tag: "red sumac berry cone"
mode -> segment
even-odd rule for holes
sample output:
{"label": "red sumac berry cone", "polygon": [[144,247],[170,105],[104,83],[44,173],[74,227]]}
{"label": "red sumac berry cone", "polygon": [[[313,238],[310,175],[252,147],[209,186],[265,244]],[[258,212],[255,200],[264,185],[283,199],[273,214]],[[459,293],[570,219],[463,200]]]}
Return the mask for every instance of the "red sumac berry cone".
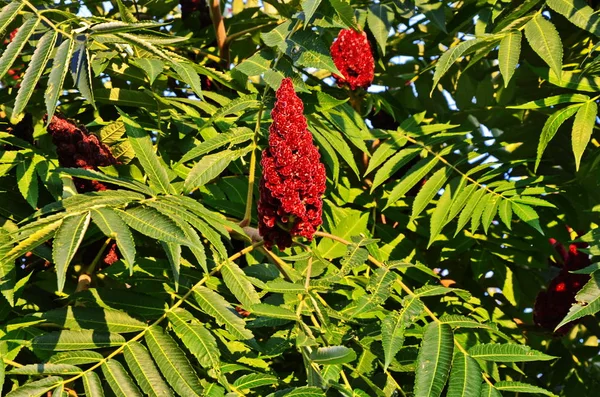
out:
{"label": "red sumac berry cone", "polygon": [[336,66],[342,74],[342,76],[333,74],[340,86],[346,84],[353,90],[359,87],[368,88],[372,83],[374,76],[374,69],[375,65],[371,47],[365,32],[359,32],[352,29],[345,29],[340,31],[339,35],[332,45],[330,49],[333,60]]}
{"label": "red sumac berry cone", "polygon": [[285,78],[276,93],[276,102],[271,114],[273,121],[269,130],[269,145],[262,153],[261,165],[263,172],[259,187],[260,197],[258,204],[258,214],[259,232],[269,250],[274,243],[282,250],[291,246],[293,236],[301,236],[311,240],[316,230],[322,223],[322,196],[325,192],[326,176],[324,165],[320,162],[320,155],[317,148],[313,143],[312,136],[308,130],[306,120],[303,114],[303,103],[296,94],[291,79]]}
{"label": "red sumac berry cone", "polygon": [[[52,136],[52,141],[56,145],[59,163],[63,167],[93,169],[99,167],[113,165],[117,163],[107,146],[101,143],[95,135],[88,134],[84,127],[80,127],[61,116],[54,115],[51,121],[48,125],[47,130]],[[107,190],[108,187],[103,183],[93,180],[87,180],[75,178],[74,182],[79,193],[94,191]]]}
{"label": "red sumac berry cone", "polygon": [[[562,244],[551,237],[550,242],[553,246],[563,261],[562,268],[559,273],[550,283],[546,291],[541,291],[536,298],[533,314],[534,322],[540,327],[553,331],[568,313],[571,307],[576,301],[575,297],[580,290],[589,280],[590,276],[586,274],[574,274],[569,272],[585,268],[591,264],[590,257],[586,254],[578,251],[577,248],[584,248],[588,245],[584,243],[570,244],[567,251]],[[573,321],[563,326],[554,332],[557,335],[564,335],[579,321]]]}

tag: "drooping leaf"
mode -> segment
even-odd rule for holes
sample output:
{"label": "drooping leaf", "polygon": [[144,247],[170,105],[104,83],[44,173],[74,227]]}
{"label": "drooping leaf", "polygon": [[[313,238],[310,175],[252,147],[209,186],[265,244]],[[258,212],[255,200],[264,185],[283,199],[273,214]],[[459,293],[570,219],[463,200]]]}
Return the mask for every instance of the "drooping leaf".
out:
{"label": "drooping leaf", "polygon": [[101,367],[106,381],[109,385],[114,394],[118,397],[142,397],[142,395],[132,379],[118,360],[110,359],[103,363]]}
{"label": "drooping leaf", "polygon": [[197,358],[199,363],[205,368],[218,368],[220,364],[220,353],[214,336],[201,324],[196,321],[190,313],[182,310],[177,310],[168,312],[169,321],[173,324],[173,329],[176,334],[182,341],[188,350]]}
{"label": "drooping leaf", "polygon": [[214,318],[220,325],[224,325],[231,334],[235,337],[242,340],[249,339],[253,337],[252,333],[245,327],[245,323],[243,319],[237,315],[229,303],[222,297],[218,294],[205,287],[201,286],[194,289],[194,297],[201,309]]}
{"label": "drooping leaf", "polygon": [[454,356],[451,369],[447,396],[450,397],[479,397],[482,381],[481,370],[477,361],[468,355],[460,351],[457,351]]}
{"label": "drooping leaf", "polygon": [[155,153],[151,139],[138,123],[128,117],[121,115],[125,124],[126,132],[130,142],[135,152],[137,158],[140,162],[146,173],[161,193],[167,194],[172,193],[172,189],[167,172]]}
{"label": "drooping leaf", "polygon": [[139,332],[147,328],[145,323],[130,316],[126,313],[122,311],[106,309],[98,307],[73,307],[69,306],[55,309],[42,313],[39,317],[51,323],[73,330],[84,330],[86,329],[104,332],[123,333],[134,332]]}
{"label": "drooping leaf", "polygon": [[436,397],[440,396],[447,381],[451,365],[454,343],[453,333],[451,327],[447,324],[432,323],[427,324],[423,337],[423,341],[417,358],[415,374],[416,374],[414,392],[416,397]]}
{"label": "drooping leaf", "polygon": [[130,231],[127,225],[115,211],[109,208],[100,208],[92,210],[92,219],[98,227],[106,236],[114,239],[117,243],[119,250],[132,273],[132,271],[136,253],[134,241]]}
{"label": "drooping leaf", "polygon": [[151,354],[167,381],[177,394],[193,397],[198,396],[202,388],[199,378],[184,353],[173,339],[159,327],[155,326],[149,329],[145,335],[145,339]]}
{"label": "drooping leaf", "polygon": [[392,190],[389,195],[384,209],[394,204],[397,200],[401,198],[430,172],[434,168],[438,161],[438,157],[433,157],[429,158],[426,158],[420,161],[411,168],[404,176],[400,182]]}
{"label": "drooping leaf", "polygon": [[543,108],[565,103],[571,103],[586,102],[590,100],[589,96],[583,94],[573,93],[569,93],[567,94],[561,94],[524,103],[524,104],[516,106],[510,106],[507,108],[514,109],[536,109]]}
{"label": "drooping leaf", "polygon": [[221,147],[227,145],[237,144],[245,142],[253,138],[255,133],[251,129],[244,127],[237,128],[233,128],[228,132],[220,134],[201,143],[185,153],[179,161],[180,164],[194,159]]}
{"label": "drooping leaf", "polygon": [[369,8],[367,17],[367,21],[369,28],[373,34],[384,56],[386,52],[386,43],[394,16],[393,10],[388,5],[382,4],[372,4]]}
{"label": "drooping leaf", "polygon": [[303,10],[305,15],[305,22],[308,24],[311,20],[314,14],[319,6],[321,2],[321,0],[303,0],[301,4]]}
{"label": "drooping leaf", "polygon": [[244,375],[235,380],[233,384],[234,387],[239,390],[248,390],[259,387],[275,385],[279,383],[276,377],[271,375],[265,374],[260,374],[256,373],[254,374],[250,374]]}
{"label": "drooping leaf", "polygon": [[4,77],[15,61],[40,22],[38,18],[33,17],[24,22],[13,39],[8,45],[0,57],[0,79]]}
{"label": "drooping leaf", "polygon": [[69,63],[73,54],[74,46],[74,40],[66,38],[56,51],[53,62],[51,71],[48,79],[47,88],[45,94],[45,102],[47,115],[47,123],[50,123],[55,112],[59,98],[62,92],[66,76],[69,69]]}
{"label": "drooping leaf", "polygon": [[525,35],[532,49],[539,55],[542,60],[548,64],[555,74],[560,78],[562,69],[562,62],[563,54],[562,41],[553,23],[545,19],[542,15],[538,13],[525,25]]}
{"label": "drooping leaf", "polygon": [[101,382],[100,377],[94,371],[88,371],[84,373],[81,379],[84,386],[84,390],[86,394],[86,397],[104,397],[104,393]]}
{"label": "drooping leaf", "polygon": [[512,210],[521,220],[525,222],[531,226],[543,235],[544,234],[539,224],[539,217],[537,213],[533,208],[528,205],[523,204],[512,201]]}
{"label": "drooping leaf", "polygon": [[600,22],[600,18],[593,8],[588,5],[585,0],[547,0],[546,4],[553,10],[567,18],[569,21],[578,27],[596,35],[596,36],[600,36],[599,28]]}
{"label": "drooping leaf", "polygon": [[384,368],[387,369],[391,363],[394,357],[398,353],[404,342],[404,331],[420,314],[423,310],[424,306],[421,300],[417,298],[411,298],[403,301],[403,307],[399,313],[393,313],[387,316],[382,322],[382,342],[385,359]]}
{"label": "drooping leaf", "polygon": [[435,196],[443,186],[450,175],[452,171],[445,167],[435,172],[420,189],[415,198],[412,209],[411,218],[412,220],[419,216],[422,211],[426,208],[429,203]]}
{"label": "drooping leaf", "polygon": [[133,341],[127,344],[123,351],[124,356],[128,366],[133,376],[144,393],[153,397],[158,397],[173,396],[171,391],[161,376],[146,348],[141,343]]}
{"label": "drooping leaf", "polygon": [[58,291],[62,291],[64,287],[68,267],[81,243],[89,225],[91,216],[89,211],[83,214],[66,217],[57,231],[53,244],[52,253],[52,257],[56,267],[57,273]]}
{"label": "drooping leaf", "polygon": [[141,233],[157,240],[161,241],[191,246],[195,245],[188,240],[183,231],[179,228],[175,222],[155,209],[148,207],[136,207],[125,211],[121,210],[116,210],[117,214],[123,219],[128,226]]}
{"label": "drooping leaf", "polygon": [[513,30],[503,38],[500,44],[498,60],[499,62],[499,68],[504,80],[505,87],[507,87],[515,71],[520,57],[522,36],[520,30]]}
{"label": "drooping leaf", "polygon": [[592,101],[587,101],[578,110],[574,120],[572,132],[572,146],[575,157],[575,165],[577,171],[579,169],[581,158],[591,138],[594,126],[595,126],[598,109],[596,102]]}
{"label": "drooping leaf", "polygon": [[17,16],[24,7],[26,5],[22,2],[8,2],[8,4],[3,7],[0,11],[0,36],[3,35],[7,28]]}
{"label": "drooping leaf", "polygon": [[57,31],[51,30],[44,34],[39,41],[33,54],[23,78],[21,85],[16,98],[11,119],[11,124],[16,124],[23,118],[26,105],[29,101],[45,69],[57,39],[58,35]]}
{"label": "drooping leaf", "polygon": [[250,307],[253,305],[260,303],[260,298],[254,287],[250,282],[245,274],[238,265],[231,261],[227,261],[221,270],[223,280],[229,289],[244,307]]}
{"label": "drooping leaf", "polygon": [[537,150],[537,154],[535,166],[535,170],[537,170],[543,154],[547,146],[563,123],[569,118],[577,112],[582,105],[580,104],[575,104],[560,110],[552,114],[547,120],[543,128]]}

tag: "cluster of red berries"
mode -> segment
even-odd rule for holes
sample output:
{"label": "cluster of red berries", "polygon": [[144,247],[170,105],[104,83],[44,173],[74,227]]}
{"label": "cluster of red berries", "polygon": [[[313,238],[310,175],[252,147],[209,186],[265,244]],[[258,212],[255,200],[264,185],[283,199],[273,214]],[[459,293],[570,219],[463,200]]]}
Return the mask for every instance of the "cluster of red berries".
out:
{"label": "cluster of red berries", "polygon": [[301,236],[311,240],[316,230],[322,224],[322,196],[325,192],[326,176],[324,165],[320,162],[320,155],[307,128],[307,123],[303,113],[303,103],[296,93],[291,79],[285,78],[276,93],[276,102],[271,114],[273,122],[269,130],[269,144],[262,154],[261,164],[263,173],[260,183],[260,199],[258,203],[258,212],[259,232],[263,238],[268,249],[275,243],[281,250],[291,246],[293,236]]}
{"label": "cluster of red berries", "polygon": [[[550,242],[558,253],[562,261],[560,273],[550,282],[547,291],[541,291],[536,298],[533,315],[534,321],[540,327],[553,331],[556,327],[568,313],[571,307],[576,301],[575,296],[580,290],[590,279],[589,275],[585,274],[574,274],[569,272],[582,269],[590,265],[591,262],[589,256],[585,253],[579,252],[577,248],[584,248],[588,245],[584,243],[578,243],[570,244],[568,250],[559,242],[551,237]],[[567,333],[577,322],[571,322],[556,330],[556,334],[563,335]]]}
{"label": "cluster of red berries", "polygon": [[[96,136],[88,133],[84,127],[80,127],[61,116],[54,115],[47,129],[52,136],[52,140],[56,147],[59,160],[59,164],[63,167],[90,169],[97,169],[97,167],[113,165],[117,163],[107,146],[100,142]],[[107,190],[109,188],[104,184],[94,180],[87,180],[75,178],[74,182],[78,192],[82,193],[86,192]]]}
{"label": "cluster of red berries", "polygon": [[340,86],[347,84],[353,90],[360,87],[365,89],[370,86],[374,78],[374,60],[371,47],[365,32],[359,32],[352,29],[346,29],[340,31],[339,35],[330,48],[331,54],[335,65],[342,74],[342,76],[333,74]]}

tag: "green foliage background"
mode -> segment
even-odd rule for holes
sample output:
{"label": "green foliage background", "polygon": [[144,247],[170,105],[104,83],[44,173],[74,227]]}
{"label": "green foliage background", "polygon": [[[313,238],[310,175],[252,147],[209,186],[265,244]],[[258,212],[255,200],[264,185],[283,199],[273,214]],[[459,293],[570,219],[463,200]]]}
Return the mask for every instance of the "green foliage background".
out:
{"label": "green foliage background", "polygon": [[[600,207],[597,102],[600,89],[599,16],[585,0],[347,1],[343,0],[221,1],[227,38],[220,47],[206,10],[182,17],[178,1],[58,1],[0,0],[0,38],[19,28],[0,54],[0,375],[0,394],[8,396],[139,396],[408,396],[595,395],[600,389],[598,349],[600,297],[600,274],[596,263],[583,271],[592,275],[564,322],[582,319],[565,337],[556,337],[532,324],[535,297],[556,273],[547,262],[554,252],[547,238],[569,243],[567,225],[583,234],[591,255],[600,255],[598,225]],[[260,151],[266,145],[274,92],[284,77],[292,77],[328,174],[322,229],[311,244],[302,241],[286,252],[264,250],[255,235]],[[61,168],[43,117],[57,112],[79,122],[109,147],[121,164],[94,170]],[[376,61],[375,85],[367,92],[337,87],[330,74],[337,72],[328,50],[340,28],[366,29]],[[71,177],[102,181],[116,187],[108,191],[77,194]],[[121,260],[107,268],[98,266],[106,245],[116,240]],[[13,134],[15,123],[33,121],[33,144]],[[81,286],[90,273],[91,286]]]}

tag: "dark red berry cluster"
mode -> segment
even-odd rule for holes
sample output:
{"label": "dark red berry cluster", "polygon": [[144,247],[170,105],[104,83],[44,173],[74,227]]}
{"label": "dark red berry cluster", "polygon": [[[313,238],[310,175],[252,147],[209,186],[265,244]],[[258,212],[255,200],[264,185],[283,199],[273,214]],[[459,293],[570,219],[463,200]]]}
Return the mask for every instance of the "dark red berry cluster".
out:
{"label": "dark red berry cluster", "polygon": [[[56,145],[59,163],[62,167],[92,169],[97,169],[97,167],[113,165],[117,163],[107,146],[101,143],[96,136],[88,133],[85,129],[60,116],[54,115],[47,128],[48,132],[52,135],[52,141]],[[74,182],[78,192],[82,193],[86,192],[107,190],[108,187],[103,183],[93,180],[86,180],[75,178]]]}
{"label": "dark red berry cluster", "polygon": [[320,160],[320,155],[307,128],[307,123],[303,113],[303,103],[296,94],[291,79],[285,78],[276,93],[276,102],[271,114],[273,121],[269,130],[269,146],[263,151],[261,163],[263,173],[260,183],[260,199],[258,203],[258,213],[259,231],[265,242],[266,247],[270,249],[274,243],[282,250],[291,246],[293,236],[301,236],[311,240],[316,230],[322,224],[322,196],[325,191],[326,178],[325,169]]}
{"label": "dark red berry cluster", "polygon": [[[568,313],[572,305],[576,302],[575,297],[580,290],[589,280],[589,275],[585,274],[574,274],[569,272],[589,266],[591,262],[589,256],[585,253],[579,252],[577,248],[584,248],[588,245],[584,243],[570,244],[568,250],[559,242],[551,237],[550,242],[558,253],[562,261],[560,273],[550,282],[547,291],[541,291],[536,298],[533,315],[534,321],[540,327],[553,331],[556,327]],[[559,335],[565,335],[577,322],[572,322],[563,326],[555,332]]]}
{"label": "dark red berry cluster", "polygon": [[340,31],[339,35],[332,45],[330,49],[333,60],[336,66],[342,74],[342,76],[334,75],[337,80],[339,86],[346,84],[353,90],[359,87],[368,88],[372,83],[374,76],[374,60],[370,44],[368,40],[365,32],[359,32],[352,29],[346,29]]}

